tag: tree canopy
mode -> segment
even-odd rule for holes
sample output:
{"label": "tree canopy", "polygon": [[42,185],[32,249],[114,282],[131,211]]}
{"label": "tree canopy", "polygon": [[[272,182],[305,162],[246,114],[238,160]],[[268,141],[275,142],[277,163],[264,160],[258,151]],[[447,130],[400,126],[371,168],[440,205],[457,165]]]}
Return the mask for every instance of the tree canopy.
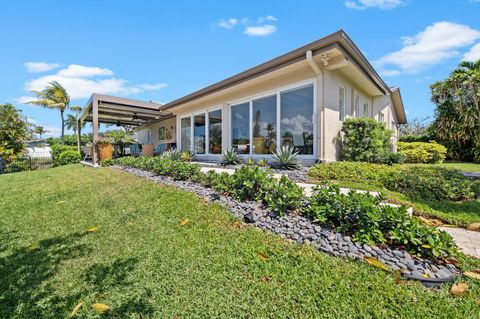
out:
{"label": "tree canopy", "polygon": [[444,144],[449,150],[449,156],[457,160],[473,160],[480,163],[480,60],[473,62],[462,62],[457,69],[454,70],[447,79],[435,83],[430,86],[431,90],[431,101],[436,104],[435,119],[433,124],[438,140]]}
{"label": "tree canopy", "polygon": [[25,142],[29,135],[26,121],[23,120],[21,116],[21,111],[17,109],[11,104],[0,104],[0,157],[7,158],[14,157],[22,154],[25,149]]}

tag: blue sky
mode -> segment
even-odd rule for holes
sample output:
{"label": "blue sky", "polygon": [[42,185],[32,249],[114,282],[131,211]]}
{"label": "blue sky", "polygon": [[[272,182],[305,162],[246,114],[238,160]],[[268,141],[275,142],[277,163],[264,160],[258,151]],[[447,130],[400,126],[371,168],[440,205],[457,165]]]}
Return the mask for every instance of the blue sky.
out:
{"label": "blue sky", "polygon": [[41,89],[49,80],[57,80],[69,90],[74,104],[83,106],[91,93],[96,92],[145,100],[167,102],[315,40],[339,29],[344,29],[391,86],[400,85],[408,117],[432,116],[434,108],[429,99],[429,84],[445,77],[464,57],[480,59],[480,0],[459,0],[441,1],[407,0],[237,1],[207,1],[85,0],[69,1],[0,1],[0,103],[10,102],[22,109],[24,114],[49,130],[53,136],[58,134],[60,125],[58,112],[21,104],[30,98],[29,89]]}

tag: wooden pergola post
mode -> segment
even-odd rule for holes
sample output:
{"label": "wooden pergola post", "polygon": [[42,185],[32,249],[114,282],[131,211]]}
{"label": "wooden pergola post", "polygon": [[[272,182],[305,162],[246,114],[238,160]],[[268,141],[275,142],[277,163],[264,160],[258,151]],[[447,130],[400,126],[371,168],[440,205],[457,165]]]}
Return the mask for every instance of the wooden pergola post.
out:
{"label": "wooden pergola post", "polygon": [[99,122],[98,105],[98,101],[99,100],[94,97],[92,101],[92,122],[93,140],[93,144],[92,161],[95,167],[98,163],[98,143],[100,139],[99,138]]}

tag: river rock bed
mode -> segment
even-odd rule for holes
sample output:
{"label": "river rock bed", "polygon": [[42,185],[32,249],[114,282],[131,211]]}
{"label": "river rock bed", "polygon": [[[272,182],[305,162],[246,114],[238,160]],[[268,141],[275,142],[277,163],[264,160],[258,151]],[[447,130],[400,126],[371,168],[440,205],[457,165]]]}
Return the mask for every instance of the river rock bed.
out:
{"label": "river rock bed", "polygon": [[317,250],[325,252],[335,256],[362,260],[366,257],[374,257],[395,271],[399,271],[406,276],[418,279],[437,279],[450,278],[458,275],[459,271],[453,264],[437,264],[430,260],[422,259],[410,255],[407,251],[385,247],[371,246],[352,241],[351,237],[336,232],[295,213],[287,214],[281,217],[274,214],[257,202],[241,202],[232,197],[219,194],[214,190],[189,181],[176,181],[169,177],[157,175],[151,172],[129,167],[117,167],[125,171],[158,183],[175,187],[193,192],[207,201],[217,202],[228,208],[234,216],[261,229],[277,234],[286,239],[301,244],[309,244],[314,246]]}

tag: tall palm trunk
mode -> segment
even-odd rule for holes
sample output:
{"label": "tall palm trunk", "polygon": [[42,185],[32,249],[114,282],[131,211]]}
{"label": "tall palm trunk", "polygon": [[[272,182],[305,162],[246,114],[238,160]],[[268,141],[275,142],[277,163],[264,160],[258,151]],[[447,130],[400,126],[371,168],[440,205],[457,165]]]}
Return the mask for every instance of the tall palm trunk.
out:
{"label": "tall palm trunk", "polygon": [[61,112],[61,145],[64,145],[64,130],[65,126],[64,121],[64,110],[59,111]]}

